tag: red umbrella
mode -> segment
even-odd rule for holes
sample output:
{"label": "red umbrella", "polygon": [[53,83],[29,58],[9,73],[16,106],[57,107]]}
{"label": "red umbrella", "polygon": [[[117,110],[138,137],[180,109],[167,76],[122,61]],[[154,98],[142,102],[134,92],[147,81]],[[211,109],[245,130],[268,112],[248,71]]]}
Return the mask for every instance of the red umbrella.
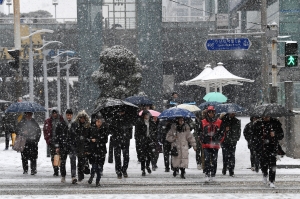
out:
{"label": "red umbrella", "polygon": [[[158,117],[160,114],[160,112],[152,110],[148,110],[153,117]],[[139,116],[141,116],[143,111],[140,111],[139,114]]]}

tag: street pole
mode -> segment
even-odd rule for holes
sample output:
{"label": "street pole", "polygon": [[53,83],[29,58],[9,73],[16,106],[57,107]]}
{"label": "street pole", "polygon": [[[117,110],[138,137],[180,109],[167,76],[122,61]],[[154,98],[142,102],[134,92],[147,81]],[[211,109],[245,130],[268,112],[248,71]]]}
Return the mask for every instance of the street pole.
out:
{"label": "street pole", "polygon": [[[67,83],[66,81],[67,87],[67,108],[69,109],[70,108],[69,103],[69,70],[70,66],[69,65],[66,69],[66,77],[67,75],[66,79]],[[67,63],[68,61],[68,54],[67,56]]]}
{"label": "street pole", "polygon": [[261,35],[261,65],[262,63],[261,70],[261,81],[262,87],[263,99],[262,103],[269,103],[269,98],[268,89],[269,85],[268,78],[268,72],[267,53],[267,39],[266,35],[267,23],[267,0],[261,0],[261,30],[264,34]]}
{"label": "street pole", "polygon": [[[33,59],[32,42],[32,36],[29,37],[30,48],[29,49],[29,99],[32,103],[34,100],[34,91],[33,74]],[[29,31],[30,36],[32,34],[32,29],[30,26]]]}
{"label": "street pole", "polygon": [[[43,48],[43,71],[44,87],[44,95],[45,105],[45,109],[47,110],[45,115],[45,119],[49,118],[49,113],[48,108],[49,110],[48,95],[48,85],[47,68],[47,63],[46,56],[49,52],[51,50],[47,50]],[[45,44],[46,43],[44,37],[43,39],[43,47]]]}
{"label": "street pole", "polygon": [[273,103],[277,103],[277,95],[278,97],[277,89],[278,91],[277,82],[277,48],[278,26],[275,22],[271,24],[270,27],[271,30],[276,32],[276,34],[273,38],[272,36],[272,85],[271,89],[270,102]]}
{"label": "street pole", "polygon": [[[21,49],[21,45],[20,26],[20,4],[19,0],[13,0],[14,14],[14,41],[15,49],[20,51]],[[22,74],[22,68],[21,59],[19,62],[19,68],[17,71],[15,76],[16,80],[15,85],[15,89],[16,99],[20,99],[18,98],[22,97],[22,79],[23,81]]]}
{"label": "street pole", "polygon": [[[58,56],[57,69],[57,102],[58,112],[61,113],[61,98],[60,83],[60,62],[59,64],[60,57]],[[58,54],[59,56],[59,48],[57,51],[57,56]]]}

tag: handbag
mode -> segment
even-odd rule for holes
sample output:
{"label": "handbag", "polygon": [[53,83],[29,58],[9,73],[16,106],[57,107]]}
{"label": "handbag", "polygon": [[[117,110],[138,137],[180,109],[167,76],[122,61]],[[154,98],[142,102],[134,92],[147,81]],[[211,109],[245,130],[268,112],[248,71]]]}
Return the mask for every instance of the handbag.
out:
{"label": "handbag", "polygon": [[171,156],[178,156],[178,153],[177,148],[178,147],[174,146],[173,147],[171,150]]}
{"label": "handbag", "polygon": [[18,152],[23,152],[23,151],[25,147],[26,142],[26,138],[20,135],[17,135],[16,139],[12,148],[14,150]]}
{"label": "handbag", "polygon": [[60,166],[61,161],[60,160],[60,155],[56,154],[55,156],[54,154],[53,165],[55,167]]}

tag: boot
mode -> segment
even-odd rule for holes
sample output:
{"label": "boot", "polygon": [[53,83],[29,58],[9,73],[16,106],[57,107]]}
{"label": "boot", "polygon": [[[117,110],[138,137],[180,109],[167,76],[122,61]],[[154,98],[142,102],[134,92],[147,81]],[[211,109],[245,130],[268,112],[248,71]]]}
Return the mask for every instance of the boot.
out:
{"label": "boot", "polygon": [[181,171],[181,178],[184,179],[185,179],[185,169],[184,168],[180,169]]}
{"label": "boot", "polygon": [[176,177],[177,173],[176,169],[174,169],[173,176]]}
{"label": "boot", "polygon": [[94,176],[91,175],[88,181],[89,184],[93,184],[92,183]]}
{"label": "boot", "polygon": [[152,171],[151,171],[150,167],[148,167],[146,168],[148,173],[151,174]]}
{"label": "boot", "polygon": [[77,179],[74,177],[72,177],[72,184],[77,184]]}
{"label": "boot", "polygon": [[142,170],[142,176],[146,176],[146,174],[145,170]]}
{"label": "boot", "polygon": [[97,180],[96,183],[96,187],[100,187],[100,181]]}
{"label": "boot", "polygon": [[62,183],[65,183],[65,177],[62,177],[61,180]]}

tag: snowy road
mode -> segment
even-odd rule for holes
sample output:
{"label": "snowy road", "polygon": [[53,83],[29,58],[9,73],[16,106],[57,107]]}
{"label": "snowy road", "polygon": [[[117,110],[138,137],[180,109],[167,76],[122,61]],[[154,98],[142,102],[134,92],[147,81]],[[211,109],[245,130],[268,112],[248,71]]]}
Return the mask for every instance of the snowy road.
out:
{"label": "snowy road", "polygon": [[[42,137],[39,143],[39,156],[37,169],[38,173],[34,176],[21,174],[23,173],[20,154],[12,150],[4,151],[0,150],[0,157],[1,161],[0,168],[0,198],[6,194],[5,198],[41,198],[46,199],[55,197],[60,198],[95,198],[95,194],[105,194],[100,198],[121,198],[125,199],[130,198],[130,194],[136,194],[137,198],[152,198],[163,199],[178,198],[177,194],[184,194],[184,198],[195,198],[201,192],[201,199],[212,198],[210,196],[226,198],[273,198],[300,198],[300,169],[277,169],[276,184],[276,188],[272,189],[262,183],[262,174],[253,172],[249,168],[250,164],[249,153],[245,139],[242,135],[238,145],[237,144],[235,178],[221,175],[222,155],[221,149],[219,152],[218,167],[215,183],[211,184],[204,183],[204,176],[201,170],[197,170],[194,151],[190,149],[190,160],[189,169],[186,170],[186,180],[179,177],[174,178],[171,171],[168,173],[164,172],[164,166],[162,154],[161,153],[158,162],[158,169],[149,174],[144,177],[141,176],[140,166],[137,162],[135,147],[135,141],[131,140],[130,153],[130,161],[128,171],[129,178],[119,180],[114,172],[114,164],[105,163],[104,168],[104,175],[101,181],[102,187],[96,188],[94,182],[91,186],[87,182],[89,176],[87,175],[82,183],[75,185],[71,184],[69,159],[67,163],[67,170],[66,183],[61,183],[59,177],[52,177],[53,171],[51,165],[50,158],[46,158],[46,149],[45,142]],[[276,164],[287,165],[300,165],[300,160],[284,157]],[[242,122],[242,129],[250,118],[240,118]],[[0,149],[4,149],[4,138],[0,138]]]}

